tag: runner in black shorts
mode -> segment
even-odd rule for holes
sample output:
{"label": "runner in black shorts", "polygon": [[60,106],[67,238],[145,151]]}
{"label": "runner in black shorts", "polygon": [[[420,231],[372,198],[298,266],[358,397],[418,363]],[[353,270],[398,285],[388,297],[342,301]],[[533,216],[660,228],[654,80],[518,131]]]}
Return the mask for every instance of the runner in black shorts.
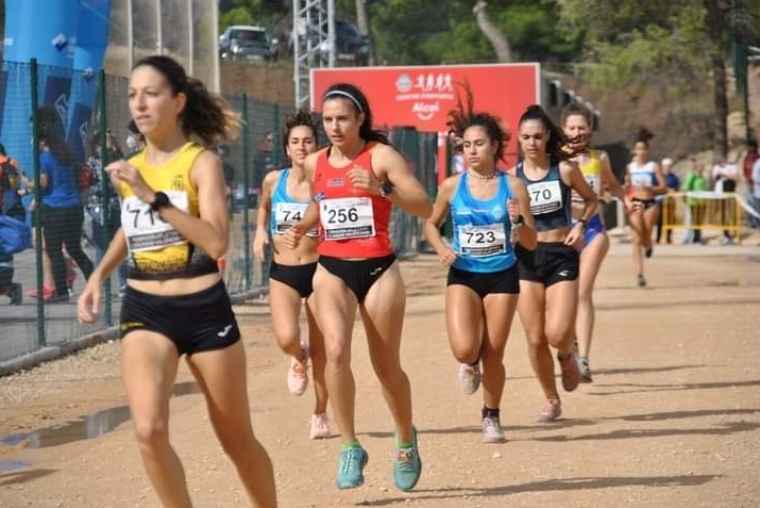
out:
{"label": "runner in black shorts", "polygon": [[[210,421],[221,444],[233,462],[253,506],[271,508],[277,505],[273,470],[269,455],[253,435],[248,396],[245,353],[237,323],[216,262],[227,251],[229,221],[221,160],[209,148],[237,133],[241,123],[222,98],[213,96],[199,80],[188,77],[182,66],[169,57],[156,55],[141,59],[132,70],[129,86],[129,106],[133,119],[146,140],[146,148],[129,159],[111,163],[106,169],[120,198],[122,223],[78,300],[78,316],[81,323],[94,323],[100,310],[102,282],[127,259],[128,264],[127,285],[121,311],[121,353],[123,382],[143,463],[162,506],[192,506],[182,466],[169,441],[169,399],[183,354],[206,399]],[[174,423],[195,428],[199,423],[179,420]]]}
{"label": "runner in black shorts", "polygon": [[[574,330],[578,296],[577,284],[579,265],[578,249],[582,244],[586,224],[596,211],[597,197],[586,181],[577,165],[565,161],[574,154],[562,150],[564,139],[563,133],[550,119],[539,105],[529,107],[520,119],[518,140],[523,158],[510,172],[525,182],[531,202],[530,208],[536,225],[538,244],[536,250],[531,253],[518,244],[516,250],[521,279],[518,312],[528,340],[530,361],[537,376],[546,400],[539,414],[540,421],[553,421],[561,415],[561,406],[554,375],[554,365],[549,346],[556,348],[562,374],[563,387],[568,392],[576,389],[580,376],[573,348],[575,335]],[[571,191],[575,191],[585,203],[585,207],[577,222],[572,226],[571,203]],[[551,308],[552,312],[547,315],[546,309]]]}
{"label": "runner in black shorts", "polygon": [[[306,178],[303,164],[306,156],[317,150],[317,131],[308,111],[302,110],[286,116],[282,144],[292,167],[270,172],[264,178],[257,215],[257,227],[253,246],[254,254],[259,261],[264,261],[266,247],[271,243],[273,254],[269,272],[270,309],[274,333],[279,346],[291,358],[286,380],[290,392],[300,396],[306,391],[308,381],[307,372],[310,357],[314,366],[313,373],[315,397],[315,405],[310,424],[310,439],[330,437],[330,431],[326,411],[328,398],[324,378],[325,353],[323,337],[316,323],[314,298],[310,298],[313,289],[312,280],[317,264],[317,230],[311,231],[295,250],[283,244],[283,233],[293,224],[301,220],[310,200],[310,186]],[[308,342],[302,342],[299,322],[302,306],[305,310],[308,326]]]}

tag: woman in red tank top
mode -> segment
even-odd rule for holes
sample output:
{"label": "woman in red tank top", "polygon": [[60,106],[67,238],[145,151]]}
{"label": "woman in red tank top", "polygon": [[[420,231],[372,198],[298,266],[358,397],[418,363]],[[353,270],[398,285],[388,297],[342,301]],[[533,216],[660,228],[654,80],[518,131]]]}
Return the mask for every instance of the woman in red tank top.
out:
{"label": "woman in red tank top", "polygon": [[316,225],[320,226],[319,260],[313,283],[318,323],[323,333],[327,356],[325,378],[336,423],[340,431],[342,444],[336,483],[339,489],[355,488],[363,483],[363,470],[369,456],[357,441],[354,422],[355,386],[350,364],[351,341],[356,310],[361,308],[371,359],[397,426],[394,482],[399,489],[406,491],[415,487],[421,471],[416,435],[412,422],[411,392],[409,381],[400,364],[400,345],[405,307],[405,288],[390,240],[389,227],[392,204],[417,217],[426,218],[432,213],[432,203],[400,153],[391,147],[385,134],[372,129],[372,114],[366,96],[356,87],[349,84],[335,84],[322,97],[323,126],[331,145],[306,159],[305,169],[312,182],[313,200],[303,219],[286,233],[286,242],[295,247],[304,233]]}

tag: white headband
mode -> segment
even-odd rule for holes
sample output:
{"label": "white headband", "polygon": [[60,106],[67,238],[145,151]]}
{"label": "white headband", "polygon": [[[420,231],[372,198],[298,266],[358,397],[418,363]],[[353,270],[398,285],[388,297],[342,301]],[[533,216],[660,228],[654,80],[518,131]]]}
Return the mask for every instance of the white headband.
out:
{"label": "white headband", "polygon": [[350,93],[345,91],[339,90],[332,90],[325,94],[323,98],[323,101],[328,99],[334,96],[341,96],[350,99],[356,106],[360,113],[364,112],[362,107],[360,103],[356,97]]}

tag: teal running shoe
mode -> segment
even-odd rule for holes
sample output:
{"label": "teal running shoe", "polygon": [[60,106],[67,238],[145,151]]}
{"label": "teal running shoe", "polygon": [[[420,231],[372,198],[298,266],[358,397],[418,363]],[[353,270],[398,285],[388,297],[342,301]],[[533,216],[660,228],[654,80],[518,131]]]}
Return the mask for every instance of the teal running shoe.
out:
{"label": "teal running shoe", "polygon": [[354,446],[342,450],[340,454],[338,472],[336,480],[337,487],[342,490],[356,488],[362,485],[364,481],[363,470],[368,461],[368,455],[364,449],[359,446]]}
{"label": "teal running shoe", "polygon": [[413,489],[417,483],[421,474],[422,464],[418,451],[417,436],[416,428],[412,427],[412,446],[407,448],[398,448],[397,453],[397,457],[394,466],[394,482],[397,488],[403,491],[409,491]]}

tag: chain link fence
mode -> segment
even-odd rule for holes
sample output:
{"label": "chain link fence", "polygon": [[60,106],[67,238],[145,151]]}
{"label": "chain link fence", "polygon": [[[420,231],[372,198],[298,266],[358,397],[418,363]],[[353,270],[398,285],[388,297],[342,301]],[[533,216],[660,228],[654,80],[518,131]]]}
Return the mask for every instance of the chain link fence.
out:
{"label": "chain link fence", "polygon": [[[124,272],[118,269],[105,284],[101,319],[94,325],[81,327],[76,318],[76,298],[119,226],[119,202],[102,169],[110,161],[129,156],[134,150],[128,106],[128,78],[43,67],[33,61],[28,64],[5,63],[6,92],[2,118],[14,124],[13,134],[1,140],[10,163],[16,166],[3,174],[3,217],[12,216],[31,228],[32,244],[18,250],[0,242],[0,376],[107,338],[116,338],[121,288],[125,283]],[[232,108],[240,113],[245,123],[241,137],[218,150],[224,163],[230,206],[230,248],[220,264],[232,300],[239,302],[265,293],[268,283],[268,262],[260,263],[251,254],[260,185],[266,173],[287,163],[282,147],[281,127],[290,108],[241,95],[226,97]],[[437,190],[437,133],[420,133],[412,129],[396,129],[391,132],[392,141],[406,157],[432,198]],[[391,225],[393,241],[399,257],[409,257],[419,250],[423,229],[420,220],[394,209]],[[71,89],[90,87],[93,102],[85,122],[76,127],[71,118],[84,113],[69,111]],[[2,238],[18,239],[10,229],[1,228]],[[12,167],[0,162],[2,168]]]}

